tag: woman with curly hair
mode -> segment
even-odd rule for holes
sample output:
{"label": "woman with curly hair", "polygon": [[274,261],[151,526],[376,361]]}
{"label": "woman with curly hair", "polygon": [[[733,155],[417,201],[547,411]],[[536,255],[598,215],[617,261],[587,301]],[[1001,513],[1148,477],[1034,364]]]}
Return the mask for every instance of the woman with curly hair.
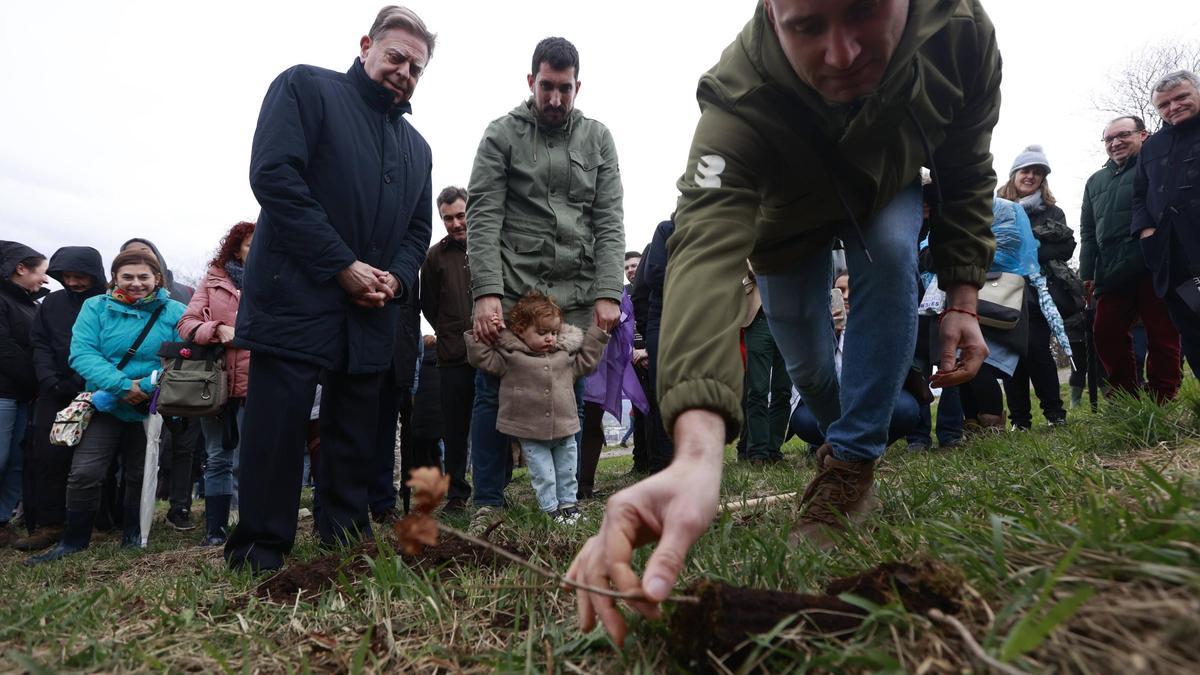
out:
{"label": "woman with curly hair", "polygon": [[198,344],[222,344],[226,346],[225,365],[230,390],[227,408],[218,417],[201,417],[200,422],[206,444],[207,460],[204,475],[206,533],[201,546],[223,545],[226,539],[230,509],[236,495],[236,467],[238,462],[239,442],[249,371],[249,351],[231,346],[241,294],[244,267],[254,234],[255,223],[243,221],[233,226],[223,238],[204,278],[198,287],[178,325],[179,335]]}

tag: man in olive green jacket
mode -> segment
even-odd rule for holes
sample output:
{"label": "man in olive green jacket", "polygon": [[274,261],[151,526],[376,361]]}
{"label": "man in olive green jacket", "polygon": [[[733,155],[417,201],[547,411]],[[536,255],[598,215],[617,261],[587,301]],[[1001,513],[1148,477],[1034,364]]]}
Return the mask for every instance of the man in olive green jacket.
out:
{"label": "man in olive green jacket", "polygon": [[1136,394],[1141,390],[1139,368],[1134,351],[1131,329],[1138,318],[1143,322],[1147,339],[1146,377],[1145,388],[1160,401],[1174,399],[1181,382],[1180,335],[1171,320],[1166,302],[1154,293],[1153,280],[1138,242],[1132,234],[1134,180],[1142,144],[1150,136],[1141,117],[1123,116],[1112,120],[1103,131],[1102,139],[1109,159],[1101,169],[1089,177],[1084,190],[1080,224],[1080,276],[1089,295],[1095,298],[1093,337],[1096,354],[1106,373],[1106,395],[1122,392]]}
{"label": "man in olive green jacket", "polygon": [[[994,252],[991,205],[995,179],[988,145],[999,111],[1000,62],[993,26],[977,0],[767,0],[698,86],[701,114],[683,178],[667,275],[658,392],[663,418],[676,440],[676,460],[664,471],[611,498],[599,534],[585,545],[567,576],[590,585],[646,595],[634,607],[652,617],[678,576],[690,545],[706,530],[717,508],[724,444],[741,425],[737,328],[742,317],[738,281],[748,257],[756,270],[769,324],[795,383],[825,429],[827,442],[818,452],[819,471],[801,501],[802,513],[792,538],[827,546],[832,531],[871,505],[874,463],[883,452],[891,410],[914,352],[916,319],[916,258],[922,206],[919,170],[929,166],[940,199],[931,206],[931,252],[946,301],[940,328],[942,352],[937,385],[954,385],[971,379],[988,352],[975,317],[977,296]],[[832,277],[829,251],[833,237],[844,239],[856,312],[849,314],[840,384],[835,371],[828,300]],[[623,640],[625,625],[611,598],[580,592],[581,626],[589,630],[598,615],[616,641]],[[632,548],[661,538],[641,581],[630,567]]]}
{"label": "man in olive green jacket", "polygon": [[[553,297],[564,312],[565,321],[585,331],[593,323],[608,332],[619,318],[619,301],[622,295],[624,241],[621,181],[614,141],[606,126],[573,109],[574,98],[580,88],[578,51],[564,38],[546,38],[536,47],[528,82],[533,97],[489,125],[477,151],[469,185],[467,252],[470,260],[475,339],[491,345],[500,333],[491,317],[501,317],[524,293],[535,289]],[[486,525],[492,509],[502,505],[508,443],[496,430],[498,381],[480,370],[476,379],[476,399],[471,428],[476,523]]]}

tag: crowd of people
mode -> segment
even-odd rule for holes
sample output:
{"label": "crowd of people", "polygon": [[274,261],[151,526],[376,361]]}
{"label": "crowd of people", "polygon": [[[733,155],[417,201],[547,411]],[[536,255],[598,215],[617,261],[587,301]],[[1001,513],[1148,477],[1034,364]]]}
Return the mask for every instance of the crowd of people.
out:
{"label": "crowd of people", "polygon": [[[179,283],[152,242],[136,237],[117,251],[107,271],[96,248],[66,245],[49,257],[15,241],[0,244],[0,544],[35,553],[29,564],[48,563],[88,548],[94,529],[119,529],[123,546],[142,546],[140,504],[146,447],[173,369],[196,352],[220,354],[225,403],[199,416],[164,414],[160,443],[172,527],[192,530],[191,499],[197,480],[204,486],[203,546],[222,546],[230,568],[279,569],[295,542],[302,483],[314,484],[314,532],[324,546],[344,545],[399,516],[409,468],[437,465],[451,478],[445,512],[468,512],[476,534],[494,521],[517,462],[527,465],[539,509],[562,527],[581,523],[580,501],[606,497],[594,480],[604,439],[602,418],[632,402],[633,475],[643,480],[616,495],[567,576],[591,585],[645,591],[637,609],[653,615],[716,509],[724,446],[737,440],[737,459],[756,466],[778,463],[789,436],[805,440],[818,469],[803,496],[792,542],[823,546],[876,504],[874,470],[888,445],[903,439],[910,451],[953,448],[970,435],[1032,428],[1031,385],[1049,425],[1067,423],[1058,364],[1070,366],[1070,404],[1077,405],[1089,380],[1106,391],[1171,399],[1179,389],[1184,355],[1195,371],[1200,360],[1200,94],[1194,73],[1165,73],[1152,96],[1163,127],[1153,135],[1137,115],[1116,117],[1100,133],[1109,161],[1088,180],[1083,196],[1078,269],[1074,231],[1050,189],[1051,161],[1039,144],[1024,148],[997,191],[989,140],[999,113],[1000,57],[984,10],[890,0],[870,6],[868,20],[795,1],[765,0],[722,60],[699,81],[701,113],[675,213],[658,225],[644,251],[625,251],[622,185],[613,135],[576,108],[581,62],[574,44],[556,36],[537,43],[526,79],[531,96],[487,125],[466,186],[431,190],[431,148],[406,117],[437,38],[411,9],[383,7],[346,73],[300,65],[281,72],[266,92],[253,142],[249,183],[262,208],[258,220],[231,226],[194,289]],[[610,598],[580,591],[584,628],[599,618],[619,641],[625,627]],[[642,581],[628,568],[632,548],[662,537]],[[435,211],[447,234],[430,246]],[[9,524],[19,507],[26,533]],[[1145,355],[1133,346],[1144,329]]]}

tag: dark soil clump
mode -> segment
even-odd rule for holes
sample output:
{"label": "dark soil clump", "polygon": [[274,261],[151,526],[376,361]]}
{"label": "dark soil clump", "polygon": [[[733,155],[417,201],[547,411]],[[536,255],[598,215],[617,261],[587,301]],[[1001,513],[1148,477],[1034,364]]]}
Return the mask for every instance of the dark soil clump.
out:
{"label": "dark soil clump", "polygon": [[340,574],[349,579],[360,575],[368,570],[368,566],[362,554],[374,555],[378,552],[373,542],[367,542],[354,549],[352,553],[344,557],[340,554],[328,555],[303,564],[292,565],[261,582],[256,589],[256,594],[261,598],[290,603],[298,597],[302,599],[312,599],[336,583]]}
{"label": "dark soil clump", "polygon": [[959,571],[933,560],[923,560],[913,563],[886,563],[858,575],[834,580],[823,594],[805,594],[736,587],[704,579],[690,587],[686,594],[697,597],[698,603],[679,603],[671,615],[669,640],[673,652],[686,670],[709,670],[711,655],[724,658],[725,667],[735,667],[749,654],[750,648],[742,645],[753,635],[767,633],[789,617],[797,617],[790,626],[818,636],[835,637],[851,633],[858,628],[866,614],[865,610],[841,600],[838,595],[849,593],[882,605],[897,601],[910,611],[923,614],[934,607],[951,614],[960,610],[963,578]]}
{"label": "dark soil clump", "polygon": [[[333,554],[301,564],[292,565],[261,582],[256,589],[256,596],[277,602],[290,603],[297,599],[313,599],[338,582],[339,575],[349,580],[367,573],[370,567],[366,559],[379,557],[375,542],[365,542],[345,554]],[[422,553],[414,556],[399,556],[413,569],[422,570],[453,566],[464,567],[470,566],[496,569],[511,563],[495,552],[452,537],[443,537],[436,546],[426,547]],[[511,552],[523,553],[511,547],[501,546]]]}

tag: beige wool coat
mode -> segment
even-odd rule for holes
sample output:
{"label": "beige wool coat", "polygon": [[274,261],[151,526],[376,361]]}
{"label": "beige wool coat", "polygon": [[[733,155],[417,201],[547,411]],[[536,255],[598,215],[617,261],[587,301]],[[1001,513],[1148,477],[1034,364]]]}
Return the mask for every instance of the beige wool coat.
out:
{"label": "beige wool coat", "polygon": [[593,324],[585,334],[574,326],[563,322],[555,350],[548,353],[535,353],[515,334],[506,328],[500,334],[495,344],[491,346],[475,341],[472,330],[465,333],[468,360],[471,365],[500,378],[499,407],[496,427],[498,431],[519,438],[546,441],[573,435],[580,430],[577,403],[574,390],[576,379],[595,371],[610,336]]}

